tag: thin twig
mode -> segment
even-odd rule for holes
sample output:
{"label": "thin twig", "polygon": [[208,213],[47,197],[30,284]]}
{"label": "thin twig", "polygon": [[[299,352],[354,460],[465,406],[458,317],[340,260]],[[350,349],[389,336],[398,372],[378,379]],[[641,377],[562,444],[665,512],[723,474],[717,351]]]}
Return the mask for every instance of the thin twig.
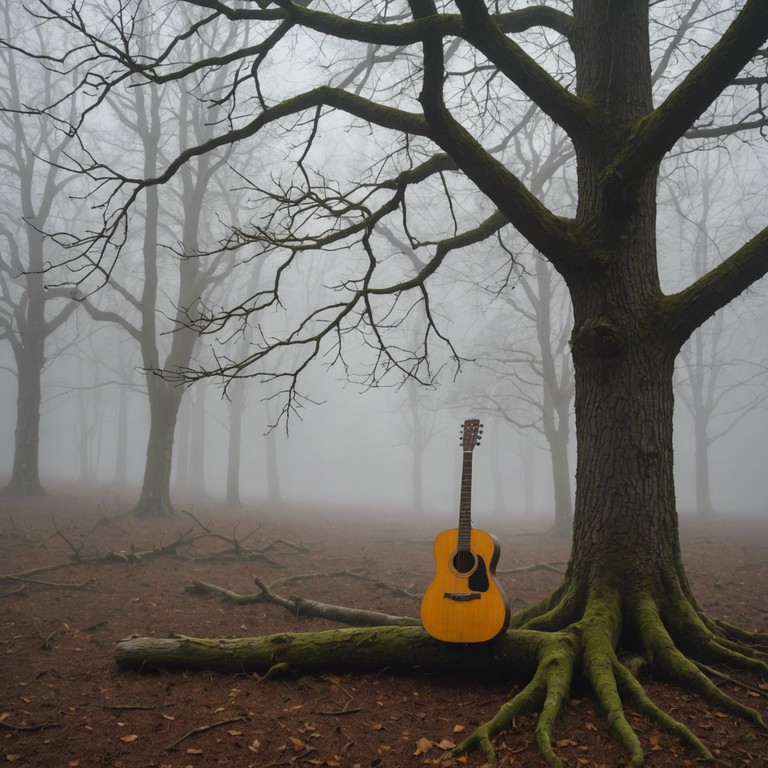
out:
{"label": "thin twig", "polygon": [[45,722],[26,726],[22,725],[16,725],[6,720],[0,720],[0,729],[12,730],[13,731],[34,732],[48,728],[61,727],[60,723],[50,722]]}
{"label": "thin twig", "polygon": [[166,751],[171,751],[179,745],[183,741],[195,735],[209,731],[221,726],[243,721],[246,719],[242,717],[238,717],[220,721],[199,727],[198,727],[190,731],[175,741],[166,748]]}
{"label": "thin twig", "polygon": [[110,710],[152,710],[174,706],[173,702],[162,704],[149,705],[135,704],[105,704],[103,709]]}

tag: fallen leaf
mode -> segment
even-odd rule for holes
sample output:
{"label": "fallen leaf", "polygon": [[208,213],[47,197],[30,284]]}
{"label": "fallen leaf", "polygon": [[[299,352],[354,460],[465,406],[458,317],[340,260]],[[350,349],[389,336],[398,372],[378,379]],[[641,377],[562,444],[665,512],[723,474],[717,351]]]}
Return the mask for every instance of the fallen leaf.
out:
{"label": "fallen leaf", "polygon": [[412,753],[415,757],[421,754],[424,754],[432,748],[433,744],[429,739],[424,738],[420,738],[416,743],[416,750]]}
{"label": "fallen leaf", "polygon": [[234,736],[238,736],[242,735],[242,732],[237,730],[229,730],[226,732],[230,735]]}
{"label": "fallen leaf", "polygon": [[128,735],[121,737],[120,736],[120,740],[126,743],[130,743],[135,741],[138,739],[138,735],[134,734],[130,734],[132,735]]}
{"label": "fallen leaf", "polygon": [[453,728],[453,733],[459,733],[465,731],[465,726],[457,724]]}
{"label": "fallen leaf", "polygon": [[455,748],[456,744],[447,739],[443,739],[435,745],[442,750],[447,750]]}
{"label": "fallen leaf", "polygon": [[196,755],[200,755],[204,754],[204,750],[199,748],[189,748],[186,750],[186,754]]}

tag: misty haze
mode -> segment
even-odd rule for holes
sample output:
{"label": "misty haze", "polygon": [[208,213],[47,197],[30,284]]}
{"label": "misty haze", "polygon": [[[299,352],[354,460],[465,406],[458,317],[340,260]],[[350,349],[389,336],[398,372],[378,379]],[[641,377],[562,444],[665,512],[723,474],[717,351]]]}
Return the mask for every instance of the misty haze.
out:
{"label": "misty haze", "polygon": [[[716,758],[734,767],[763,765],[768,648],[768,282],[768,125],[763,100],[768,81],[768,11],[763,0],[628,0],[619,12],[611,0],[339,2],[185,0],[53,3],[8,1],[0,12],[0,605],[4,617],[5,759],[23,765],[138,765],[503,765],[676,766]],[[144,672],[174,671],[165,684]]]}

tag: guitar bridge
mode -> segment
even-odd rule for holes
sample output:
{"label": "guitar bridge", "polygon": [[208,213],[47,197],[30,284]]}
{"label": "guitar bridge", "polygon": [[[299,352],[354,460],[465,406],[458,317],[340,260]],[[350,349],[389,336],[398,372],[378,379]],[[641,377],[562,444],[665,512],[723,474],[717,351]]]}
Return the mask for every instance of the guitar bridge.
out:
{"label": "guitar bridge", "polygon": [[463,602],[480,599],[482,594],[477,592],[461,593],[454,593],[446,592],[444,594],[444,598],[452,600],[459,602]]}

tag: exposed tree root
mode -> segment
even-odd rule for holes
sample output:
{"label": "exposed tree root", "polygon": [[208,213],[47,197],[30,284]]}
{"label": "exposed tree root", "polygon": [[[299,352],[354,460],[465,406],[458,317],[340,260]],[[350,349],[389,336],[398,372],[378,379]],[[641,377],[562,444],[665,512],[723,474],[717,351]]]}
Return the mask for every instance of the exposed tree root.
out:
{"label": "exposed tree root", "polygon": [[[714,706],[734,714],[764,730],[768,730],[759,712],[737,701],[714,684],[701,668],[706,661],[724,663],[733,668],[768,677],[765,648],[765,635],[749,633],[710,619],[691,601],[689,591],[677,583],[678,588],[667,591],[662,602],[649,591],[638,591],[627,598],[616,588],[592,586],[580,619],[568,624],[542,644],[537,670],[530,682],[490,720],[479,727],[456,748],[457,755],[479,747],[490,761],[495,758],[491,739],[511,726],[515,716],[540,711],[535,740],[547,765],[558,768],[563,764],[552,748],[555,723],[569,693],[572,676],[580,672],[589,683],[613,735],[626,751],[630,768],[639,768],[646,763],[641,742],[625,716],[626,704],[673,734],[702,759],[714,759],[709,749],[688,728],[655,705],[636,678],[619,660],[616,650],[620,641],[636,643],[662,679],[675,682],[697,693]],[[575,611],[567,589],[560,590],[541,603],[513,617],[513,624],[529,629],[552,631]]]}

